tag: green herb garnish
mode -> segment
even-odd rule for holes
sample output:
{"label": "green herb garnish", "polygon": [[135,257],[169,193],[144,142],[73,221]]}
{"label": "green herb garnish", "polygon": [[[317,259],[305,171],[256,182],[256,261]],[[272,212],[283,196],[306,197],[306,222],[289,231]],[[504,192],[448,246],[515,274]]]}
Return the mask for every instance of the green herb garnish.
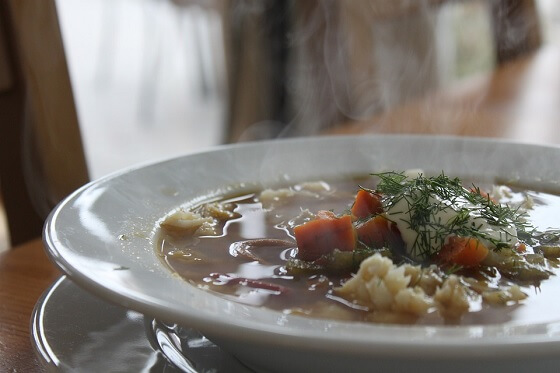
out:
{"label": "green herb garnish", "polygon": [[[412,257],[425,259],[437,253],[443,246],[447,237],[451,235],[481,239],[488,242],[497,250],[511,246],[508,242],[513,238],[510,230],[513,225],[516,231],[525,232],[529,227],[525,220],[524,215],[514,208],[494,202],[487,196],[480,192],[480,188],[473,186],[471,190],[464,187],[459,178],[451,178],[443,174],[433,177],[426,177],[421,174],[415,178],[410,178],[402,173],[390,172],[372,174],[380,178],[375,192],[382,193],[382,200],[388,219],[394,214],[407,224],[409,228],[417,233],[416,239],[409,250]],[[499,233],[499,238],[493,237],[481,230],[483,221]],[[442,216],[449,217],[442,220]]]}

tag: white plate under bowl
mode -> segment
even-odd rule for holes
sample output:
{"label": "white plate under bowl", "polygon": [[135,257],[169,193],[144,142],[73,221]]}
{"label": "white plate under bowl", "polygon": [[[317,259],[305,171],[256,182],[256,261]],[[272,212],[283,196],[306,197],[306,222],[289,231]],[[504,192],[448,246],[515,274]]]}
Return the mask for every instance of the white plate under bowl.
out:
{"label": "white plate under bowl", "polygon": [[[37,354],[47,371],[64,373],[85,372],[144,372],[155,373],[206,372],[249,373],[253,372],[195,331],[183,328],[172,336],[166,329],[155,329],[152,320],[146,319],[139,313],[107,302],[85,291],[62,275],[39,299],[31,317],[31,339]],[[174,363],[168,361],[165,357],[172,358]]]}
{"label": "white plate under bowl", "polygon": [[391,326],[305,318],[240,304],[193,287],[169,271],[156,255],[154,238],[158,221],[175,208],[241,183],[273,184],[279,180],[312,180],[382,171],[421,168],[427,173],[445,172],[449,174],[488,180],[501,179],[514,180],[552,190],[560,190],[560,148],[512,143],[481,139],[417,136],[361,136],[304,138],[227,146],[117,173],[89,184],[72,194],[52,212],[45,227],[44,240],[50,256],[73,281],[104,299],[162,320],[190,326],[198,330],[257,370],[277,372],[403,370],[423,371],[448,369],[456,372],[478,370],[555,370],[560,362],[560,313],[557,321],[525,325],[508,322],[499,325],[459,327]]}

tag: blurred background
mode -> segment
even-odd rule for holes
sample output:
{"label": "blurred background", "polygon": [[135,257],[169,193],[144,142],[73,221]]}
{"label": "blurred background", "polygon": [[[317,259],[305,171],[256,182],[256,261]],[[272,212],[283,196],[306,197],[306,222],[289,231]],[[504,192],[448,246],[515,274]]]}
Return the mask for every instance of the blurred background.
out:
{"label": "blurred background", "polygon": [[[222,20],[223,2],[207,0],[57,0],[59,15],[90,174],[93,179],[130,165],[199,150],[228,141],[226,128],[227,98],[227,77],[224,53],[224,24]],[[430,58],[437,59],[437,65],[436,77],[431,77],[439,87],[454,84],[458,81],[491,71],[496,63],[488,1],[448,1],[440,7],[426,10],[426,28],[432,29],[434,49]],[[544,40],[548,42],[560,38],[560,2],[553,0],[537,0]],[[236,12],[259,12],[250,1],[241,2]],[[403,99],[387,97],[386,101]],[[391,81],[376,84],[395,84]]]}
{"label": "blurred background", "polygon": [[[224,143],[326,133],[340,124],[378,116],[420,96],[454,87],[466,86],[493,71],[496,66],[511,57],[508,47],[527,37],[526,26],[504,25],[505,53],[496,52],[496,23],[512,9],[495,7],[497,3],[515,4],[515,1],[396,1],[392,2],[368,1],[347,2],[325,1],[316,2],[199,0],[55,0],[89,175],[92,180],[129,166],[198,151]],[[538,30],[538,44],[555,45],[560,39],[560,2],[553,0],[534,0],[538,22],[529,26]],[[5,217],[0,212],[0,250],[8,246]]]}

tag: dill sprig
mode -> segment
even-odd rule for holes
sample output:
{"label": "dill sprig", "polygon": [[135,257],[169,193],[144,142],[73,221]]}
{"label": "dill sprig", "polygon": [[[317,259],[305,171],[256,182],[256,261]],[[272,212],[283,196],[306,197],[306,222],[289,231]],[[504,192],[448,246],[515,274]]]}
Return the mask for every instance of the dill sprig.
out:
{"label": "dill sprig", "polygon": [[[410,249],[410,254],[414,257],[427,258],[438,252],[444,244],[447,237],[453,235],[481,239],[491,243],[496,250],[511,246],[508,242],[513,238],[510,229],[513,225],[516,231],[523,233],[531,228],[524,218],[524,214],[517,209],[494,202],[489,196],[481,192],[479,188],[473,185],[470,190],[464,187],[459,178],[451,178],[442,173],[433,177],[426,177],[421,174],[414,178],[410,178],[402,173],[392,172],[372,174],[380,179],[375,191],[383,196],[382,200],[385,210],[392,212],[387,216],[390,220],[392,215],[396,215],[413,230],[417,233],[415,241]],[[492,237],[482,230],[481,219],[494,228],[499,234],[499,238]],[[448,219],[442,219],[442,216],[452,216]],[[400,211],[396,208],[397,204],[402,207]]]}

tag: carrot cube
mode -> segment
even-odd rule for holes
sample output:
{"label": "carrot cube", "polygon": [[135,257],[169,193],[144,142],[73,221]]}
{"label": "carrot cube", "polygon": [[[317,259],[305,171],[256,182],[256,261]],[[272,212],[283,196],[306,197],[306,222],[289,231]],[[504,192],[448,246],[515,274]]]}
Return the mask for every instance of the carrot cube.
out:
{"label": "carrot cube", "polygon": [[383,207],[381,201],[380,196],[376,194],[367,191],[362,189],[358,191],[358,192],[351,210],[352,215],[358,219],[367,217],[374,214],[378,214],[383,212]]}
{"label": "carrot cube", "polygon": [[303,260],[310,261],[316,260],[323,255],[331,253],[335,249],[342,251],[353,251],[356,245],[356,234],[352,223],[352,219],[350,215],[346,215],[338,217],[333,213],[329,211],[319,211],[315,219],[295,227],[294,232],[298,248],[298,258]]}

